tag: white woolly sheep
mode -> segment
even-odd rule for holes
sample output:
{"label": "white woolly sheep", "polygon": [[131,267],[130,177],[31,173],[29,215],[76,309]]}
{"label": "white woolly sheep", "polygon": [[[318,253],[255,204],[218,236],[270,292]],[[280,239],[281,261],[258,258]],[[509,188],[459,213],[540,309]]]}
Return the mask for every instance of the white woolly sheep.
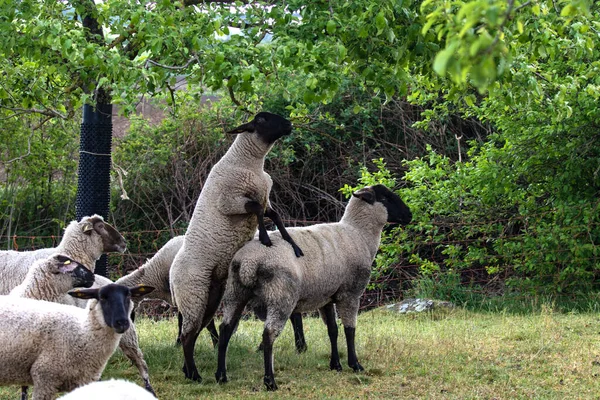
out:
{"label": "white woolly sheep", "polygon": [[112,284],[101,288],[75,289],[68,293],[72,296],[90,300],[86,309],[49,302],[11,296],[0,296],[0,357],[2,364],[0,371],[0,385],[9,385],[34,386],[33,400],[51,400],[60,391],[69,391],[79,386],[98,380],[109,358],[114,351],[123,333],[128,330],[131,324],[129,316],[133,305],[129,297],[137,297],[153,288],[142,286],[131,289],[124,286]]}
{"label": "white woolly sheep", "polygon": [[272,210],[268,199],[272,183],[270,176],[263,169],[265,157],[277,139],[291,133],[292,125],[286,118],[262,111],[251,121],[229,132],[239,134],[227,152],[212,168],[201,192],[185,236],[183,245],[173,261],[170,273],[170,283],[174,300],[183,317],[181,339],[185,361],[183,370],[186,378],[201,381],[194,359],[195,342],[202,328],[206,326],[213,317],[222,297],[228,272],[229,263],[235,252],[246,242],[252,239],[258,225],[260,243],[270,247],[271,242],[264,226],[263,216],[271,218],[280,230],[283,238],[291,244],[296,256],[301,256],[302,252],[286,232],[280,217]]}
{"label": "white woolly sheep", "polygon": [[11,290],[10,295],[13,296],[55,302],[60,302],[69,290],[78,287],[90,287],[94,284],[95,275],[84,266],[64,255],[59,254],[55,254],[47,258],[35,261],[29,269],[25,278],[22,283]]}
{"label": "white woolly sheep", "polygon": [[98,214],[83,218],[80,222],[73,221],[67,226],[61,241],[56,248],[47,248],[22,252],[10,250],[6,251],[0,251],[0,295],[8,294],[13,288],[21,283],[25,277],[30,266],[37,260],[46,258],[55,253],[63,254],[77,261],[94,273],[95,263],[103,253],[114,252],[124,252],[126,248],[126,241],[116,229],[104,221]]}
{"label": "white woolly sheep", "polygon": [[[122,336],[119,342],[119,348],[138,370],[141,377],[144,383],[146,390],[155,395],[154,390],[150,382],[149,370],[143,354],[139,346],[139,342],[135,324],[132,324],[130,328]],[[88,301],[66,295],[58,302],[63,304],[72,305],[81,308],[86,308]],[[113,283],[110,279],[96,274],[93,287],[98,288],[104,287]],[[142,296],[152,292],[148,291],[132,299],[134,303]],[[124,285],[132,288],[138,285]],[[152,285],[144,285],[146,286],[153,287]]]}
{"label": "white woolly sheep", "polygon": [[[98,215],[91,216],[82,218],[79,222],[73,221],[67,226],[61,241],[57,247],[22,252],[12,251],[0,251],[0,294],[8,294],[13,288],[21,283],[27,274],[30,267],[36,260],[45,258],[55,253],[60,253],[78,261],[93,272],[96,262],[104,252],[124,252],[126,248],[126,241],[119,232]],[[148,368],[138,344],[137,333],[134,326],[123,335],[119,346],[125,355],[137,368],[148,391],[155,393],[150,383]],[[85,308],[88,301],[73,298],[65,293],[62,297],[54,298],[50,297],[42,298],[45,300]],[[107,278],[96,275],[94,287],[101,287],[113,282]]]}
{"label": "white woolly sheep", "polygon": [[342,218],[339,222],[299,228],[290,228],[289,232],[304,250],[306,255],[298,259],[283,242],[278,232],[271,233],[272,247],[263,247],[255,241],[248,242],[233,257],[223,303],[223,321],[220,327],[218,365],[215,376],[218,382],[226,382],[226,354],[228,343],[246,304],[251,300],[264,306],[267,314],[263,334],[265,372],[264,382],[268,390],[277,390],[273,368],[273,343],[282,330],[288,317],[294,312],[303,312],[318,309],[326,322],[331,345],[330,369],[341,370],[337,345],[337,326],[335,320],[334,303],[342,320],[348,348],[348,364],[355,371],[363,370],[357,359],[354,342],[356,322],[360,298],[369,281],[372,263],[377,253],[383,228],[386,222],[408,224],[412,217],[410,210],[398,196],[383,185],[378,185],[371,187],[366,187],[354,193],[346,208]]}
{"label": "white woolly sheep", "polygon": [[94,382],[78,388],[71,392],[59,398],[58,400],[146,400],[155,400],[155,397],[139,386],[129,381],[123,380],[111,379],[107,381]]}

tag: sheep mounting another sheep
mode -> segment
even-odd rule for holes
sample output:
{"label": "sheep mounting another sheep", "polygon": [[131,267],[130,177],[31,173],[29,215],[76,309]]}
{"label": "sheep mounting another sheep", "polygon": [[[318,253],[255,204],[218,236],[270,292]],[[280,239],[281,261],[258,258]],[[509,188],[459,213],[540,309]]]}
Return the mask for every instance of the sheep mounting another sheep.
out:
{"label": "sheep mounting another sheep", "polygon": [[247,242],[233,257],[223,301],[223,319],[219,333],[218,366],[215,376],[218,382],[226,382],[226,354],[229,341],[247,303],[259,304],[267,310],[263,334],[265,374],[264,382],[268,390],[277,390],[273,368],[273,343],[282,330],[287,319],[294,312],[304,312],[318,309],[327,326],[331,347],[330,369],[341,370],[337,344],[338,331],[335,316],[334,303],[342,320],[348,349],[348,364],[355,371],[364,370],[358,361],[355,349],[355,330],[360,298],[370,279],[371,267],[379,247],[383,227],[387,222],[392,223],[408,224],[412,218],[410,210],[397,195],[383,185],[378,185],[357,190],[348,203],[343,216],[339,222],[299,228],[290,228],[289,232],[307,255],[297,259],[282,239],[279,232],[271,233],[272,247],[265,247],[254,241]]}
{"label": "sheep mounting another sheep", "polygon": [[246,242],[252,239],[258,225],[260,245],[271,246],[271,241],[264,226],[264,215],[272,219],[296,257],[302,256],[302,252],[287,233],[281,219],[271,208],[269,198],[272,182],[270,176],[263,170],[265,157],[278,139],[291,133],[292,129],[291,122],[281,116],[261,111],[253,120],[230,131],[238,135],[226,153],[211,169],[197,202],[181,248],[174,259],[170,272],[171,293],[176,304],[183,317],[181,339],[185,361],[183,370],[186,378],[201,382],[194,358],[195,342],[200,332],[211,320],[221,300],[228,272],[229,263],[236,251]]}
{"label": "sheep mounting another sheep", "polygon": [[2,364],[0,371],[0,385],[9,385],[34,386],[33,400],[46,400],[53,399],[58,391],[69,391],[79,386],[98,380],[109,358],[113,353],[122,335],[131,325],[130,314],[133,305],[130,298],[142,295],[151,291],[152,287],[142,286],[130,289],[122,285],[111,284],[100,288],[77,289],[67,292],[72,296],[82,299],[90,299],[86,309],[44,301],[0,295],[0,357]]}

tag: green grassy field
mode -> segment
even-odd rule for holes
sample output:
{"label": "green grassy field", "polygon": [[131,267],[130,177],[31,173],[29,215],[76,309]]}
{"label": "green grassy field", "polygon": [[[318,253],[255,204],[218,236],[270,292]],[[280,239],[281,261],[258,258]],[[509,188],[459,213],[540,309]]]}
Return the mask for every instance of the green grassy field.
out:
{"label": "green grassy field", "polygon": [[[254,320],[243,321],[231,341],[228,360],[228,384],[215,384],[216,353],[206,332],[201,333],[196,348],[198,367],[204,381],[200,384],[184,380],[181,370],[183,356],[180,348],[175,347],[176,320],[153,321],[141,318],[137,323],[142,347],[149,365],[153,385],[160,399],[274,398],[333,399],[393,398],[454,399],[591,399],[600,397],[600,315],[593,313],[557,313],[546,307],[541,312],[525,315],[513,315],[505,313],[479,313],[462,310],[441,314],[415,315],[399,315],[380,310],[361,313],[357,330],[357,348],[359,359],[366,371],[356,375],[346,365],[345,340],[341,329],[339,343],[345,369],[342,373],[329,371],[329,343],[324,324],[317,318],[305,318],[305,329],[309,350],[303,354],[295,354],[292,329],[289,323],[275,346],[276,377],[280,390],[274,394],[266,391],[262,385],[263,367],[262,354],[255,351],[261,337],[262,323]],[[141,383],[137,372],[118,351],[110,360],[102,379],[123,378]],[[19,399],[19,387],[0,388],[0,399]]]}

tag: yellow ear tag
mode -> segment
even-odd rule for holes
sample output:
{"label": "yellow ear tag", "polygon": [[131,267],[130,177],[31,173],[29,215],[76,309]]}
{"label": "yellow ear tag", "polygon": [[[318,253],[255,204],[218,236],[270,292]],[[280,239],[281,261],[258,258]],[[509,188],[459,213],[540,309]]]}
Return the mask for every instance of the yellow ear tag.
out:
{"label": "yellow ear tag", "polygon": [[144,287],[140,287],[139,286],[138,291],[143,292],[147,291],[146,290],[146,288]]}
{"label": "yellow ear tag", "polygon": [[64,263],[64,265],[68,265],[72,262],[70,260],[66,260]]}

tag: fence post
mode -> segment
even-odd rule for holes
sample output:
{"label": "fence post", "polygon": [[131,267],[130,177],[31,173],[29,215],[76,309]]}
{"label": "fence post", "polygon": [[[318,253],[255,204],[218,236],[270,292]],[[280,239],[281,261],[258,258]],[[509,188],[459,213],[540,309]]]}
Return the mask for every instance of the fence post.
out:
{"label": "fence post", "polygon": [[[106,219],[108,216],[110,196],[110,177],[112,133],[112,105],[98,102],[95,107],[90,105],[84,105],[80,139],[80,157],[78,171],[78,182],[76,202],[76,220],[80,220],[85,216],[97,214]],[[95,273],[100,275],[107,276],[107,269],[108,263],[106,253],[97,261]]]}

